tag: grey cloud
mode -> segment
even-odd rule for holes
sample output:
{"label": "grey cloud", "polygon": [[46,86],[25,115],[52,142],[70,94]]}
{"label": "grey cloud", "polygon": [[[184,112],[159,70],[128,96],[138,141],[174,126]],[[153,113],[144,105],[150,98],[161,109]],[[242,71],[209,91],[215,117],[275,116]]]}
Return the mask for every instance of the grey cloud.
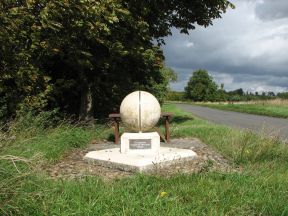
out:
{"label": "grey cloud", "polygon": [[288,17],[288,1],[286,0],[264,0],[264,1],[256,6],[256,15],[261,19],[266,21],[269,20],[279,19]]}
{"label": "grey cloud", "polygon": [[258,7],[259,1],[249,1],[235,0],[236,9],[228,11],[221,20],[216,20],[213,26],[207,28],[207,29],[200,27],[193,31],[191,31],[189,36],[180,34],[175,30],[173,30],[173,36],[166,39],[166,46],[163,47],[167,65],[173,67],[178,73],[178,82],[170,85],[174,90],[183,90],[193,70],[198,69],[207,69],[215,78],[219,84],[224,82],[225,86],[228,90],[239,88],[255,91],[261,89],[268,89],[276,91],[285,91],[288,87],[288,18],[270,22],[265,22],[256,18],[255,9]]}
{"label": "grey cloud", "polygon": [[253,81],[257,81],[259,83],[263,83],[269,86],[275,86],[286,89],[288,87],[287,85],[288,81],[288,77],[283,77],[267,76],[248,75],[246,75],[248,74],[238,74],[234,76],[233,77],[233,81],[236,83],[243,83],[247,82],[247,80]]}

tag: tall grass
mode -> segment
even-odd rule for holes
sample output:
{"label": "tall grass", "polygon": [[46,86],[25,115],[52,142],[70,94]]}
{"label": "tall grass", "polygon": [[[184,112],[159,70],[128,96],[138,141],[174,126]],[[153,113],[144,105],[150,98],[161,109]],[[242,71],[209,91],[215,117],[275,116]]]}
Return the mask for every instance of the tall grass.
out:
{"label": "tall grass", "polygon": [[[262,138],[249,132],[235,130],[203,121],[183,112],[172,105],[166,105],[163,109],[174,113],[174,118],[171,128],[173,137],[197,137],[214,149],[220,152],[236,166],[242,167],[241,172],[233,173],[205,172],[198,174],[175,175],[167,178],[137,174],[130,178],[119,179],[111,182],[104,182],[100,177],[88,177],[78,180],[52,180],[38,168],[43,165],[53,163],[58,160],[68,151],[75,148],[82,148],[89,143],[90,139],[107,139],[112,135],[112,130],[102,125],[92,126],[71,125],[65,121],[55,125],[50,125],[40,120],[34,119],[37,123],[14,123],[14,128],[3,134],[2,144],[0,156],[0,215],[288,215],[288,170],[287,146],[275,139]],[[8,144],[3,144],[6,140],[10,140]]]}
{"label": "tall grass", "polygon": [[[49,163],[53,163],[61,159],[67,151],[77,148],[82,148],[88,144],[93,139],[97,139],[106,138],[110,134],[110,130],[107,126],[100,124],[85,126],[80,122],[76,122],[69,119],[59,120],[53,111],[51,112],[43,112],[36,116],[30,112],[18,117],[13,121],[2,125],[2,129],[0,132],[0,215],[30,215],[26,212],[29,207],[31,200],[38,200],[40,196],[45,196],[45,193],[38,190],[45,186],[45,178],[42,182],[34,181],[44,174],[40,168]],[[22,203],[27,201],[26,206],[18,206],[20,197]],[[36,191],[29,192],[32,184]],[[15,202],[15,197],[17,200],[17,205]]]}
{"label": "tall grass", "polygon": [[2,139],[0,141],[1,155],[9,154],[24,157],[31,157],[36,154],[42,154],[45,160],[56,161],[60,159],[65,151],[75,148],[81,148],[87,145],[91,139],[95,139],[108,138],[110,134],[111,130],[106,124],[92,124],[86,125],[82,122],[78,122],[70,119],[64,119],[60,120],[55,118],[55,112],[43,112],[36,116],[28,112],[25,116],[21,116],[14,121],[8,123],[8,128],[5,132],[1,132]]}
{"label": "tall grass", "polygon": [[248,101],[244,103],[243,101],[242,104],[252,104],[267,105],[282,106],[287,106],[288,108],[288,101],[287,99],[283,99],[277,98],[278,99],[268,100],[262,100]]}
{"label": "tall grass", "polygon": [[246,130],[239,131],[228,127],[207,122],[197,118],[192,118],[191,115],[180,110],[174,105],[166,105],[165,109],[173,112],[175,121],[171,125],[171,130],[174,137],[197,137],[231,159],[237,164],[250,163],[255,163],[263,161],[276,161],[285,163],[288,162],[288,146],[275,136],[274,137],[267,138],[264,133],[263,136],[254,134],[250,131]]}

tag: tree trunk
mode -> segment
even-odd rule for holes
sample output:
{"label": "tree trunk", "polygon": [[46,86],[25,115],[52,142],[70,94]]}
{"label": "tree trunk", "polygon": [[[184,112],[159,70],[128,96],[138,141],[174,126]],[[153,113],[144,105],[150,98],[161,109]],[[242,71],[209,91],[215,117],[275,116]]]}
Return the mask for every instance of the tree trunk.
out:
{"label": "tree trunk", "polygon": [[91,84],[89,84],[87,79],[86,77],[82,77],[81,88],[81,98],[79,114],[79,118],[82,120],[88,120],[92,118],[93,118],[92,101],[92,95],[91,88]]}

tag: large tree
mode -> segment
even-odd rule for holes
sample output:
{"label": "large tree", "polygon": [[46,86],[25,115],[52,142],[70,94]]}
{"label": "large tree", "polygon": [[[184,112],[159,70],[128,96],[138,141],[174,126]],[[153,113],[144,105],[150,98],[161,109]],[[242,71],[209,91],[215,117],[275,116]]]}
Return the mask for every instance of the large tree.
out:
{"label": "large tree", "polygon": [[128,0],[125,4],[132,13],[138,16],[143,18],[147,23],[149,27],[150,34],[155,38],[162,42],[165,42],[162,38],[168,35],[172,35],[171,28],[173,27],[179,29],[183,33],[188,34],[188,30],[195,29],[197,25],[206,27],[213,24],[212,21],[217,18],[221,18],[221,14],[225,12],[228,7],[234,8],[233,4],[227,0],[159,0]]}
{"label": "large tree", "polygon": [[194,71],[186,87],[185,88],[185,92],[186,98],[190,99],[194,101],[217,101],[218,99],[218,95],[217,86],[213,79],[208,73],[206,70],[201,69],[199,70]]}
{"label": "large tree", "polygon": [[209,26],[214,18],[219,18],[230,4],[227,0],[170,1],[158,0],[148,1],[132,0],[128,1],[116,0],[66,0],[20,0],[16,1],[4,0],[0,2],[0,71],[1,75],[0,86],[0,114],[9,116],[22,107],[26,106],[38,109],[58,107],[65,112],[78,114],[84,118],[90,115],[98,116],[117,109],[122,98],[129,92],[136,89],[149,90],[161,99],[167,88],[168,77],[165,73],[162,50],[153,41],[163,42],[163,38],[171,33],[171,27],[179,28],[184,34],[197,25]]}

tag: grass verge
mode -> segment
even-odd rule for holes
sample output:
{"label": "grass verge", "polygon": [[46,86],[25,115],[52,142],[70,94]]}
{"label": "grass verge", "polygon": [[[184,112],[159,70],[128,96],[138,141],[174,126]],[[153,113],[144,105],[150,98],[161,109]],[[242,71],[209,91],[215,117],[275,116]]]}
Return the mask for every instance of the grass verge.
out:
{"label": "grass verge", "polygon": [[0,215],[7,215],[288,215],[288,170],[288,147],[276,139],[269,139],[260,137],[248,132],[235,130],[203,121],[181,111],[173,105],[165,105],[163,109],[174,113],[174,119],[171,128],[173,137],[197,137],[214,148],[228,158],[237,166],[242,167],[242,173],[230,173],[206,172],[198,174],[176,175],[167,178],[137,174],[131,178],[126,178],[104,183],[99,177],[88,177],[81,180],[51,180],[43,173],[37,169],[37,165],[43,163],[53,163],[58,160],[70,149],[84,147],[92,139],[108,139],[113,131],[101,125],[91,127],[75,126],[64,123],[56,127],[40,127],[47,119],[36,121],[32,119],[28,121],[30,126],[23,130],[17,130],[18,126],[8,133],[3,133],[1,137],[0,170]]}
{"label": "grass verge", "polygon": [[274,103],[273,105],[273,101],[258,101],[254,103],[245,103],[225,104],[212,104],[206,103],[196,104],[199,105],[222,110],[226,110],[240,112],[254,114],[267,116],[283,118],[288,118],[288,103]]}

